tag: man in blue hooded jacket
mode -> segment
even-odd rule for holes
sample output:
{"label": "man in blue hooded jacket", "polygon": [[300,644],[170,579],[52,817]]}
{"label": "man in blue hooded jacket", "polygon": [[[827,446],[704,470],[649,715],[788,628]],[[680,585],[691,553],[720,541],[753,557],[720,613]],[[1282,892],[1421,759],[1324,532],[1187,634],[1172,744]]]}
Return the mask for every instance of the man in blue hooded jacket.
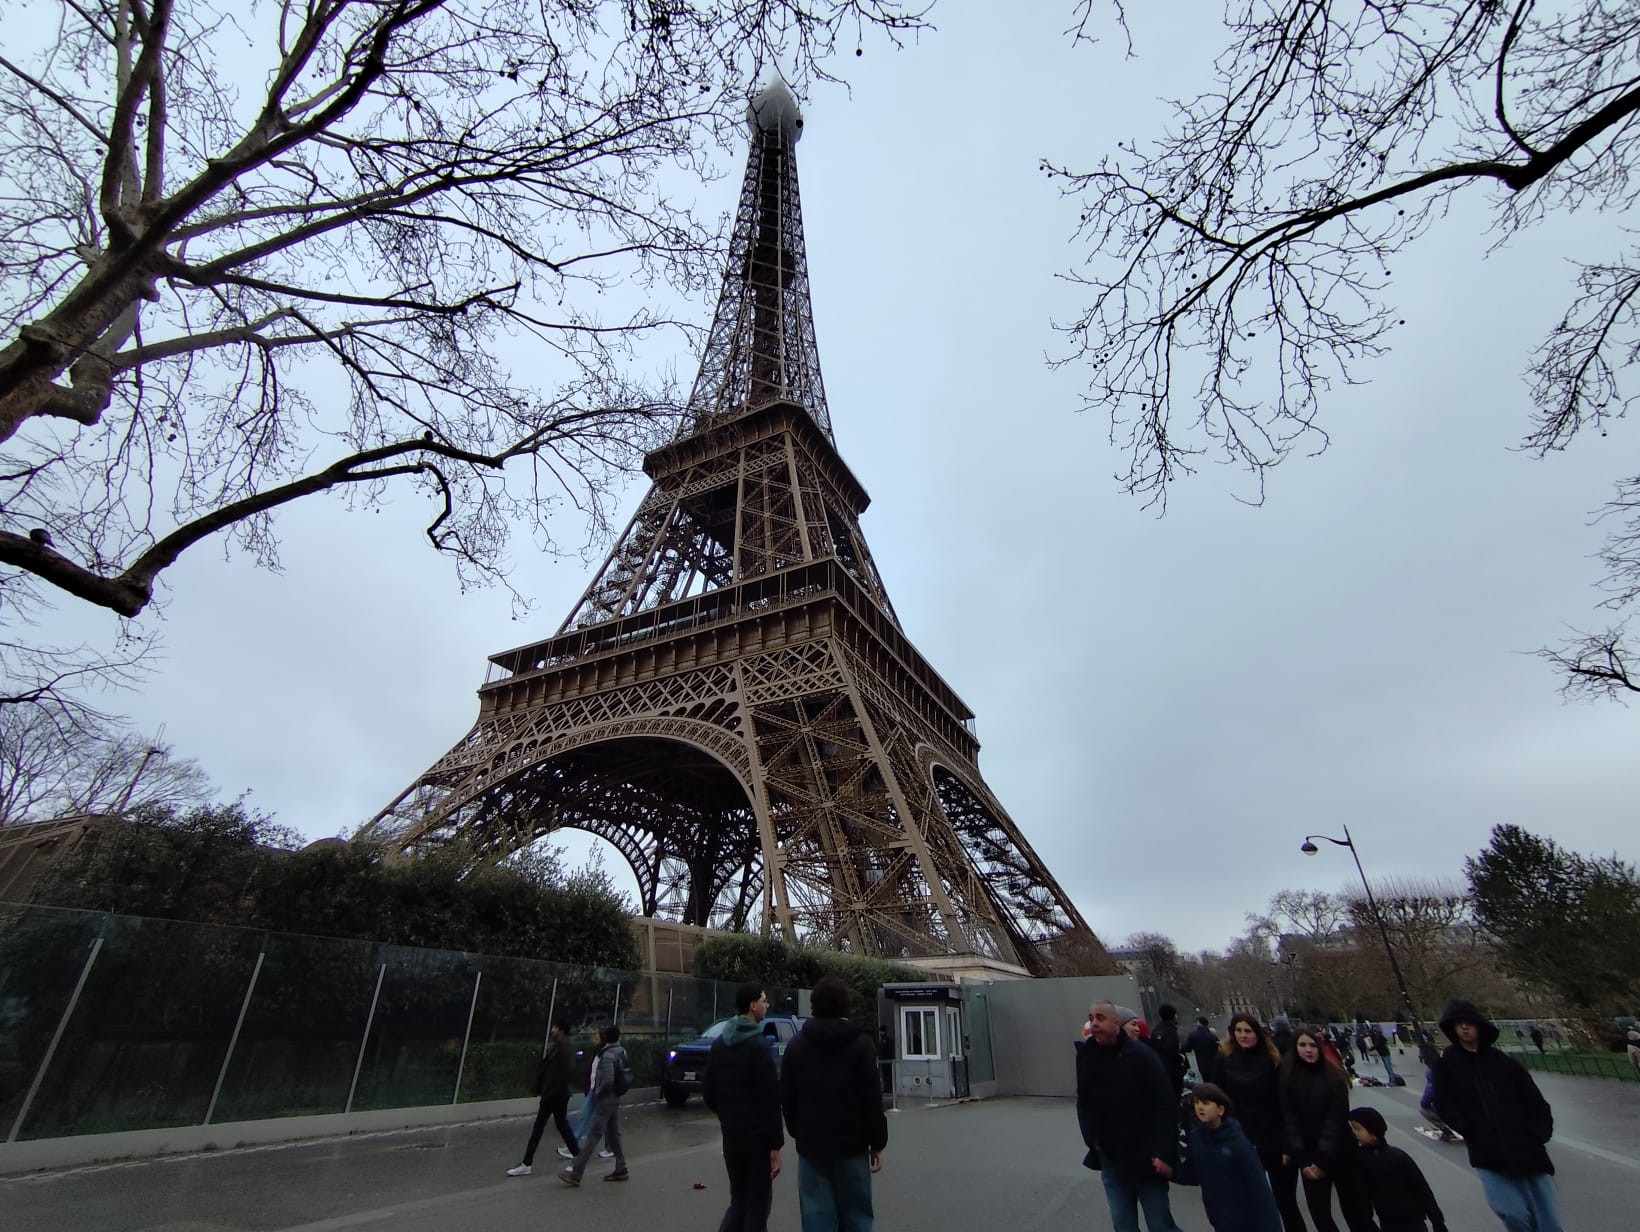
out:
{"label": "man in blue hooded jacket", "polygon": [[704,1082],[704,1102],[719,1118],[731,1201],[720,1225],[720,1232],[765,1232],[772,1204],[772,1182],[781,1170],[780,1152],[785,1143],[781,1117],[781,1093],[773,1053],[760,1025],[768,1010],[767,994],[759,984],[742,984],[734,994],[737,1013],[712,1044]]}

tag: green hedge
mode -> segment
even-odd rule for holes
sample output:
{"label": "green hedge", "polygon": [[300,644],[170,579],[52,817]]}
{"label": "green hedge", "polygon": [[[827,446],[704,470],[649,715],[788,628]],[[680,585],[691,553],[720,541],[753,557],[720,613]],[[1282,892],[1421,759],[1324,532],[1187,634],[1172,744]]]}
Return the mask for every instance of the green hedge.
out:
{"label": "green hedge", "polygon": [[693,970],[696,977],[734,983],[757,982],[770,989],[787,988],[811,989],[823,976],[837,975],[849,986],[851,994],[850,1020],[869,1027],[877,1021],[877,990],[886,983],[927,981],[927,973],[907,965],[807,946],[796,946],[756,936],[738,935],[709,938],[694,951]]}
{"label": "green hedge", "polygon": [[1547,1053],[1520,1052],[1511,1054],[1529,1069],[1578,1076],[1589,1076],[1628,1081],[1640,1081],[1640,1076],[1625,1054],[1593,1054],[1569,1052],[1553,1052]]}

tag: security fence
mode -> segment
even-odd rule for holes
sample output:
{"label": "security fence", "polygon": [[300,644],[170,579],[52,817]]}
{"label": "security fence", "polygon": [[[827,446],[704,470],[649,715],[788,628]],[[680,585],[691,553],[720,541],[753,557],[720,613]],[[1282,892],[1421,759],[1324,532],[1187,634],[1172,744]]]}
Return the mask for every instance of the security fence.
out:
{"label": "security fence", "polygon": [[[731,985],[686,977],[113,915],[0,902],[0,1140],[11,1142],[96,1133],[486,1101],[530,1095],[550,1019],[568,1021],[577,1047],[585,1050],[597,1025],[619,1023],[639,1086],[657,1085],[667,1048],[733,1011]],[[795,991],[769,989],[772,1009],[796,1012]]]}

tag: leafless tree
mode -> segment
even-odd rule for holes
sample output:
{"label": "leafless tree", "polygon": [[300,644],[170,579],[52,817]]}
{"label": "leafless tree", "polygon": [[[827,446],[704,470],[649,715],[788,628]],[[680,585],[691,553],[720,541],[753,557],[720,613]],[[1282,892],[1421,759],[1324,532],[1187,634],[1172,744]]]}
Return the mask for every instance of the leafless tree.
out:
{"label": "leafless tree", "polygon": [[748,85],[777,63],[799,89],[874,27],[895,40],[923,22],[897,0],[294,0],[248,6],[214,0],[0,0],[0,455],[0,596],[8,629],[51,598],[71,597],[131,617],[148,609],[165,570],[204,539],[224,534],[263,564],[277,561],[272,515],[289,502],[330,491],[368,505],[403,484],[432,501],[427,536],[467,580],[501,577],[508,531],[519,522],[545,547],[549,511],[566,503],[597,523],[614,473],[665,428],[675,400],[665,379],[640,379],[633,348],[671,321],[674,299],[712,279],[722,225],[694,214],[685,191],[738,133]]}
{"label": "leafless tree", "polygon": [[116,814],[147,807],[186,810],[209,802],[212,787],[204,771],[194,760],[181,758],[161,740],[119,730],[112,723],[66,722],[48,706],[0,706],[0,825],[84,814]]}
{"label": "leafless tree", "polygon": [[[1326,448],[1323,398],[1335,385],[1359,382],[1402,324],[1391,293],[1395,256],[1442,219],[1456,194],[1488,200],[1499,242],[1553,215],[1627,211],[1635,201],[1640,114],[1640,6],[1600,0],[1228,0],[1227,39],[1212,88],[1179,104],[1167,137],[1119,147],[1089,170],[1053,161],[1044,168],[1083,209],[1078,236],[1093,251],[1069,277],[1088,291],[1086,307],[1062,326],[1071,345],[1062,359],[1091,369],[1087,405],[1109,415],[1113,439],[1127,455],[1119,478],[1130,493],[1164,505],[1170,485],[1208,458],[1245,467],[1261,499],[1268,471],[1292,453]],[[1640,260],[1631,249],[1582,265],[1563,315],[1526,366],[1534,412],[1523,446],[1541,456],[1625,411],[1637,395],[1623,380],[1640,345]],[[1581,687],[1612,693],[1632,689],[1625,655],[1595,636],[1546,653]],[[1632,548],[1640,529],[1630,520],[1619,566],[1623,591],[1640,579]],[[1625,481],[1619,501],[1631,509],[1639,478]],[[1085,30],[1093,7],[1083,0],[1077,34]]]}

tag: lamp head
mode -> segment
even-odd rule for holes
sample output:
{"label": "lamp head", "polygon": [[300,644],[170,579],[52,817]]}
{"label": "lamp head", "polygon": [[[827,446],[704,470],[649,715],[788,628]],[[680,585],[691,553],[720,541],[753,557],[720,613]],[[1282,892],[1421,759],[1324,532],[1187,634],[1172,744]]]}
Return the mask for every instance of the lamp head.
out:
{"label": "lamp head", "polygon": [[1307,839],[1301,846],[1300,851],[1307,855],[1313,855],[1317,853],[1319,849],[1313,842]]}

